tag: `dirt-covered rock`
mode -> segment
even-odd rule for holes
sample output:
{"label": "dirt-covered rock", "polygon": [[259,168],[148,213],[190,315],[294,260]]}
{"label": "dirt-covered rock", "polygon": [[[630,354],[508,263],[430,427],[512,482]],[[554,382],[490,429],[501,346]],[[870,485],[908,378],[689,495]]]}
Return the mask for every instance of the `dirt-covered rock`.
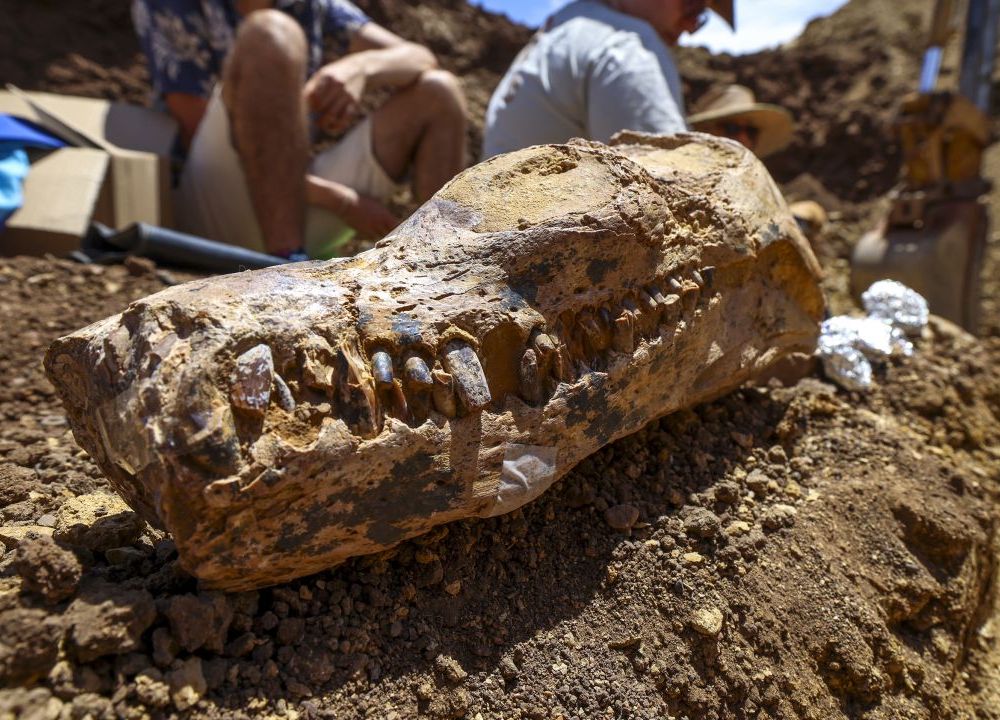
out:
{"label": "dirt-covered rock", "polygon": [[92,493],[71,498],[60,507],[56,517],[57,521],[53,536],[58,541],[100,552],[131,544],[139,537],[146,523],[115,493]]}
{"label": "dirt-covered rock", "polygon": [[82,662],[88,662],[107,655],[126,653],[139,648],[141,635],[153,622],[156,616],[156,610],[153,598],[147,591],[139,589],[127,589],[118,585],[94,579],[84,583],[77,598],[72,602],[65,614],[65,621],[68,628],[67,642],[77,659]]}
{"label": "dirt-covered rock", "polygon": [[163,613],[168,620],[173,637],[181,648],[189,652],[193,652],[202,648],[215,653],[222,653],[230,624],[233,618],[233,610],[225,594],[214,592],[195,595],[188,594],[175,596],[166,601]]}
{"label": "dirt-covered rock", "polygon": [[28,500],[32,491],[38,487],[37,475],[29,469],[9,463],[0,463],[0,507],[5,507]]}
{"label": "dirt-covered rock", "polygon": [[170,689],[171,699],[176,709],[183,712],[197,703],[207,689],[207,685],[204,675],[201,657],[192,657],[180,663],[179,667],[167,674],[167,679]]}
{"label": "dirt-covered rock", "polygon": [[53,529],[47,526],[31,525],[20,525],[16,526],[0,526],[0,541],[7,551],[13,550],[19,547],[22,543],[31,542],[44,538],[51,538],[53,534]]}
{"label": "dirt-covered rock", "polygon": [[81,579],[82,569],[80,562],[72,552],[59,546],[55,541],[44,535],[37,538],[21,542],[15,552],[13,562],[15,568],[21,577],[23,590],[40,596],[49,603],[55,603],[70,597],[74,594]]}
{"label": "dirt-covered rock", "polygon": [[46,675],[56,662],[63,631],[63,625],[59,617],[51,615],[46,610],[16,606],[0,611],[0,686],[10,686],[30,683]]}
{"label": "dirt-covered rock", "polygon": [[18,720],[61,720],[67,708],[59,698],[55,697],[45,687],[37,687],[29,689],[19,688],[7,690],[0,690],[0,718],[14,718]]}

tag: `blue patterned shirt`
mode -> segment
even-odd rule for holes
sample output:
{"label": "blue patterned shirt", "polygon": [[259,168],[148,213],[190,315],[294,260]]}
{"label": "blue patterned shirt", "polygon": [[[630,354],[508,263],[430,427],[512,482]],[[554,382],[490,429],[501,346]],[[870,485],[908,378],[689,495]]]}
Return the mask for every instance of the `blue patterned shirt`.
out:
{"label": "blue patterned shirt", "polygon": [[[148,61],[155,95],[160,98],[169,93],[183,93],[208,97],[221,74],[224,60],[232,46],[240,16],[235,10],[233,0],[133,0],[132,13],[134,26]],[[346,54],[352,34],[370,19],[349,0],[275,0],[275,8],[286,13],[298,22],[305,34],[309,49],[309,75],[321,67],[325,40],[331,41],[334,53]]]}

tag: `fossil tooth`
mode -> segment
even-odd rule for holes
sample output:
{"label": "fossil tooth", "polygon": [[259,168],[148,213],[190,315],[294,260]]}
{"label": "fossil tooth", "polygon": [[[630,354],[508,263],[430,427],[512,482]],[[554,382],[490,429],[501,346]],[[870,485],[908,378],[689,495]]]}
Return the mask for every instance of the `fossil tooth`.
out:
{"label": "fossil tooth", "polygon": [[402,384],[398,381],[394,381],[390,388],[386,389],[385,394],[391,414],[395,417],[405,421],[411,419],[411,414],[409,404],[403,390]]}
{"label": "fossil tooth", "polygon": [[[410,355],[404,363],[404,379],[403,384],[408,394],[404,399],[405,403],[408,407],[410,419],[414,420],[419,423],[427,418],[432,402],[432,394],[434,386],[434,378],[426,362],[419,355]],[[398,398],[395,404],[399,405]]]}
{"label": "fossil tooth", "polygon": [[701,273],[697,270],[692,270],[692,277],[695,283],[701,288],[705,287],[705,281]]}
{"label": "fossil tooth", "polygon": [[383,387],[390,387],[393,383],[393,366],[392,359],[388,352],[381,350],[372,354],[372,374],[378,386]]}
{"label": "fossil tooth", "polygon": [[436,369],[433,373],[433,378],[434,384],[432,393],[434,406],[437,411],[446,417],[453,418],[457,416],[457,404],[455,396],[453,379],[451,375]]}
{"label": "fossil tooth", "polygon": [[672,277],[668,279],[668,284],[671,290],[679,294],[683,290],[684,286],[682,284],[677,278]]}
{"label": "fossil tooth", "polygon": [[539,358],[547,358],[557,351],[558,343],[552,337],[545,333],[535,330],[528,344],[532,346]]}
{"label": "fossil tooth", "polygon": [[464,341],[451,341],[446,345],[443,360],[443,364],[454,380],[455,390],[463,408],[468,412],[474,411],[485,407],[492,399],[483,369],[474,349]]}
{"label": "fossil tooth", "polygon": [[690,312],[696,307],[700,297],[700,287],[692,281],[686,281],[681,292],[681,297],[683,306],[686,312]]}
{"label": "fossil tooth", "polygon": [[615,320],[613,336],[613,348],[619,352],[629,354],[633,352],[635,348],[634,339],[634,317],[629,311],[624,312]]}
{"label": "fossil tooth", "polygon": [[589,347],[592,353],[598,353],[610,346],[611,339],[609,329],[602,329],[590,310],[586,310],[579,315],[578,322],[584,332]]}
{"label": "fossil tooth", "polygon": [[344,421],[358,434],[368,438],[378,432],[379,422],[377,392],[366,363],[359,348],[353,342],[341,342],[337,352],[338,376],[345,380],[338,384],[339,408]]}
{"label": "fossil tooth", "polygon": [[541,401],[542,391],[538,360],[535,351],[529,348],[523,353],[520,363],[519,374],[521,393],[521,397],[530,404],[535,405]]}
{"label": "fossil tooth", "polygon": [[658,308],[657,303],[651,293],[641,290],[639,293],[639,297],[640,299],[650,311],[654,311]]}
{"label": "fossil tooth", "polygon": [[591,311],[587,310],[579,314],[577,321],[584,330],[586,335],[590,337],[596,336],[600,334],[600,329]]}
{"label": "fossil tooth", "polygon": [[709,266],[702,268],[701,273],[704,279],[705,287],[709,289],[713,287],[714,283],[715,273],[716,268],[713,266]]}
{"label": "fossil tooth", "polygon": [[572,311],[564,311],[560,315],[557,325],[565,355],[570,358],[576,358],[582,356],[585,352],[585,342],[586,334],[577,319],[577,314]]}
{"label": "fossil tooth", "polygon": [[672,322],[678,319],[681,302],[681,296],[672,293],[665,296],[663,306],[663,322]]}
{"label": "fossil tooth", "polygon": [[404,365],[404,375],[407,385],[419,389],[430,389],[433,385],[433,378],[430,370],[424,360],[416,355],[408,357]]}
{"label": "fossil tooth", "polygon": [[665,305],[665,297],[662,292],[660,288],[656,286],[650,286],[647,290],[653,298],[657,305],[661,307]]}
{"label": "fossil tooth", "polygon": [[264,415],[270,402],[271,390],[275,377],[273,359],[270,347],[264,344],[260,344],[238,356],[236,363],[236,371],[231,393],[231,400],[234,407],[253,415]]}
{"label": "fossil tooth", "polygon": [[[282,583],[391,546],[448,521],[511,511],[602,447],[667,414],[723,395],[765,372],[785,355],[813,350],[824,309],[816,261],[761,162],[738,144],[686,132],[664,138],[625,132],[610,147],[594,143],[539,146],[492,158],[458,175],[375,248],[354,258],[291,265],[198,280],[137,300],[119,314],[58,340],[49,349],[44,366],[63,401],[73,432],[112,484],[145,518],[173,533],[181,566],[207,589],[241,591]],[[532,447],[515,468],[528,471],[535,460],[545,463],[544,473],[524,472],[528,493],[511,493],[509,453]],[[587,337],[587,309],[613,347],[595,354]],[[699,300],[692,268],[710,285],[709,265],[719,269],[695,312],[684,314],[685,299]],[[207,490],[220,480],[231,489],[224,506],[205,501]],[[149,374],[158,340],[171,332],[178,338]],[[678,319],[661,334],[647,331],[669,314]],[[299,406],[292,407],[275,375],[279,373]],[[383,350],[393,358],[391,364],[372,357]],[[617,208],[640,221],[623,223]],[[659,305],[652,312],[641,288]],[[533,406],[513,396],[535,396]],[[241,361],[242,352],[266,344]],[[419,354],[426,368],[408,359]],[[584,235],[594,241],[566,243]]]}
{"label": "fossil tooth", "polygon": [[296,402],[290,388],[281,376],[276,373],[274,375],[274,385],[276,392],[278,405],[289,414],[295,410]]}
{"label": "fossil tooth", "polygon": [[570,353],[569,349],[566,345],[560,344],[548,367],[548,374],[558,382],[573,382],[576,378],[576,374],[573,365],[573,357]]}

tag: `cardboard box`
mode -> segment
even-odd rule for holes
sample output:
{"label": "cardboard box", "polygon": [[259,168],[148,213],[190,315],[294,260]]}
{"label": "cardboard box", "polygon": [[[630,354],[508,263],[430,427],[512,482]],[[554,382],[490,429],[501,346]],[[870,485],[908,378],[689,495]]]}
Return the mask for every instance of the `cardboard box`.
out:
{"label": "cardboard box", "polygon": [[105,151],[89,148],[63,148],[48,153],[33,163],[24,185],[25,202],[21,209],[9,218],[6,229],[0,233],[0,255],[36,255],[48,252],[59,255],[66,255],[79,247],[81,237],[86,231],[92,220],[101,221],[97,216],[107,211],[101,208],[110,156]]}
{"label": "cardboard box", "polygon": [[171,152],[176,134],[176,123],[166,115],[143,108],[102,100],[9,90],[0,92],[0,112],[30,120],[73,145],[49,154],[33,162],[24,187],[24,206],[9,218],[6,228],[0,235],[0,255],[53,253],[66,254],[79,247],[79,239],[91,222],[99,222],[119,230],[137,221],[172,228]]}

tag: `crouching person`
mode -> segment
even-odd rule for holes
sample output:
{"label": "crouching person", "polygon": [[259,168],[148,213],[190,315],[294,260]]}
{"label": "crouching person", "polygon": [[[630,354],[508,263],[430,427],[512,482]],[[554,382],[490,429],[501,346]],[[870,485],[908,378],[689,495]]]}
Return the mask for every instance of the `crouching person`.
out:
{"label": "crouching person", "polygon": [[[408,182],[417,201],[425,201],[464,166],[466,109],[456,78],[441,69],[429,49],[402,39],[375,23],[348,0],[133,0],[133,20],[148,61],[155,95],[179,124],[186,156],[175,209],[180,229],[196,235],[285,257],[300,253],[319,258],[333,256],[345,236],[382,237],[399,223],[385,202]],[[370,90],[383,90],[389,99],[367,116],[361,115],[361,97]],[[312,138],[317,131],[340,139],[312,158]],[[336,57],[324,65],[325,46]]]}

